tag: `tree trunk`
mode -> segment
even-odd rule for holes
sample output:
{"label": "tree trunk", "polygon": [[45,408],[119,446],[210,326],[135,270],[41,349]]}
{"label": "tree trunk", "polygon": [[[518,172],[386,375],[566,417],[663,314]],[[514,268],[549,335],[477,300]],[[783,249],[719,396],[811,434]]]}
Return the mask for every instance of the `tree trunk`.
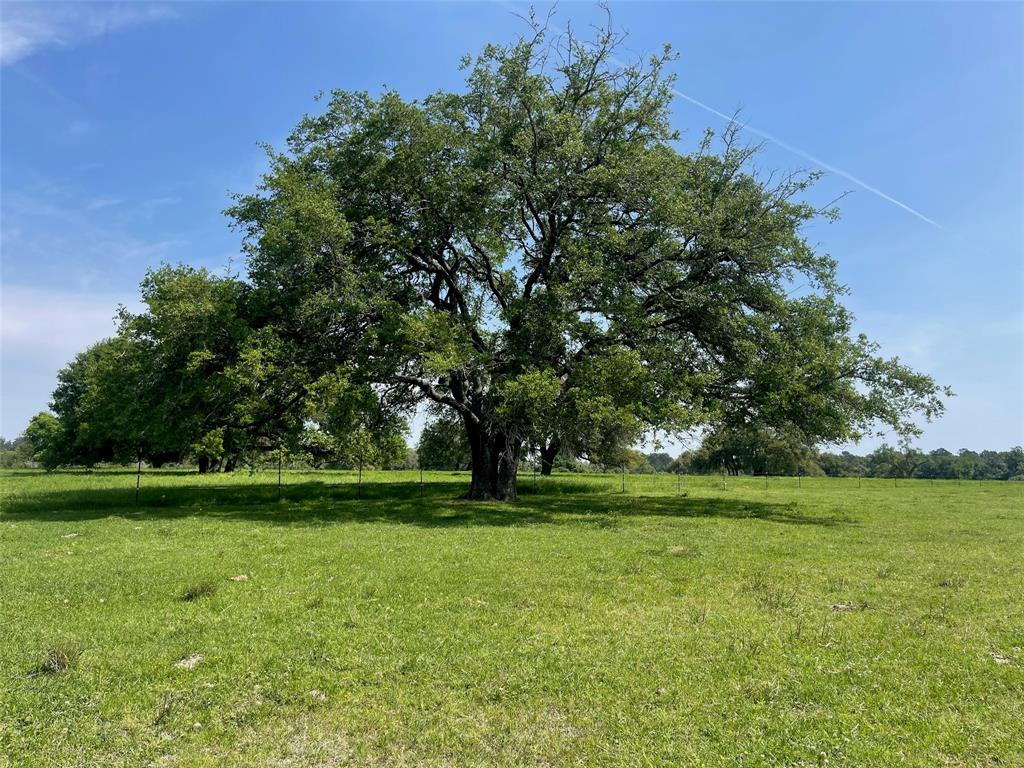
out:
{"label": "tree trunk", "polygon": [[548,444],[540,447],[540,470],[542,476],[549,476],[552,474],[553,464],[560,448],[560,442],[556,439],[552,439]]}
{"label": "tree trunk", "polygon": [[170,462],[177,462],[181,460],[180,456],[171,452],[157,452],[145,457],[151,467],[155,469],[161,468],[166,464]]}
{"label": "tree trunk", "polygon": [[506,434],[486,423],[481,424],[465,419],[472,460],[471,486],[463,498],[475,500],[495,500],[510,501],[517,499],[517,474],[521,445],[518,441],[510,440]]}

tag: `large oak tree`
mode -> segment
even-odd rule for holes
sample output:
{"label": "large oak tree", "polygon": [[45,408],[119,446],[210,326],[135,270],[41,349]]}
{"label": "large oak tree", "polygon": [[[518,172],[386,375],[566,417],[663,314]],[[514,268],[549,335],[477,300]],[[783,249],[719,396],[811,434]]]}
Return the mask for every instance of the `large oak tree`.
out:
{"label": "large oak tree", "polygon": [[718,139],[708,134],[694,153],[680,153],[669,117],[672,89],[671,52],[626,65],[616,58],[621,38],[610,29],[588,41],[538,28],[511,46],[490,46],[466,64],[465,88],[410,102],[391,90],[380,95],[335,91],[321,114],[301,120],[282,152],[271,152],[271,166],[258,192],[239,196],[229,213],[246,235],[250,278],[284,342],[301,348],[308,364],[375,386],[383,401],[400,408],[425,399],[448,409],[464,425],[472,455],[470,498],[514,499],[519,458],[531,445],[603,459],[648,428],[675,431],[720,424],[755,424],[797,430],[814,442],[852,439],[880,424],[901,432],[913,431],[916,414],[930,418],[943,410],[934,380],[878,355],[874,344],[853,333],[831,257],[816,251],[802,236],[803,224],[824,213],[803,200],[814,174],[763,179],[751,170],[752,149],[739,144],[735,127]]}

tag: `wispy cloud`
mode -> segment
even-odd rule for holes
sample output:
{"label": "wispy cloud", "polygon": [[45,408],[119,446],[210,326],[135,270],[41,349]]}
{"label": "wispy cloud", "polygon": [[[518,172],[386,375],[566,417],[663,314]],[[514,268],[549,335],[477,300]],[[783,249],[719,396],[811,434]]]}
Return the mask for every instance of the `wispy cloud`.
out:
{"label": "wispy cloud", "polygon": [[62,363],[87,346],[114,333],[116,329],[115,314],[118,304],[123,303],[137,307],[138,303],[131,295],[50,289],[17,285],[4,285],[2,293],[3,302],[0,306],[0,344],[3,348],[5,362],[16,356],[31,358],[44,358],[49,373],[53,363]]}
{"label": "wispy cloud", "polygon": [[103,338],[113,335],[116,330],[115,312],[118,304],[125,303],[131,311],[139,311],[138,300],[131,294],[104,293],[47,289],[5,283],[0,291],[0,400],[0,435],[14,436],[24,429],[32,415],[44,409],[56,384],[56,372],[82,350]]}
{"label": "wispy cloud", "polygon": [[82,120],[75,120],[68,126],[68,134],[71,136],[81,136],[87,134],[92,130],[92,126],[88,121]]}
{"label": "wispy cloud", "polygon": [[173,9],[165,5],[142,3],[95,4],[91,3],[3,3],[0,7],[0,64],[5,65],[16,63],[45,48],[73,46],[81,42],[128,27],[169,19],[175,16]]}
{"label": "wispy cloud", "polygon": [[189,242],[178,233],[156,238],[147,223],[167,206],[173,205],[177,198],[159,197],[132,204],[119,197],[108,195],[85,196],[79,191],[44,179],[27,188],[4,191],[0,235],[4,253],[5,278],[17,282],[30,280],[34,284],[45,283],[53,287],[75,286],[80,289],[100,289],[105,285],[118,285],[128,274],[134,283],[143,268],[182,252]]}
{"label": "wispy cloud", "polygon": [[98,197],[90,201],[86,206],[86,211],[94,211],[118,205],[123,202],[121,198],[105,196],[101,197]]}

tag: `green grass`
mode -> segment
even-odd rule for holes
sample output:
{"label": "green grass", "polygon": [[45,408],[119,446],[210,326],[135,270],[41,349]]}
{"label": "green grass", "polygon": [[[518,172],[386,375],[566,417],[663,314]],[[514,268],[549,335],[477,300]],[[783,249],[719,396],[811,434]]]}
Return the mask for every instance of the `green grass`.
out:
{"label": "green grass", "polygon": [[523,499],[512,505],[457,502],[467,478],[431,472],[422,497],[415,473],[367,474],[358,497],[352,473],[285,473],[284,500],[277,502],[276,474],[205,477],[167,472],[144,472],[138,507],[132,472],[52,473],[17,472],[0,475],[0,766],[564,766],[1024,766],[1024,484],[863,480],[795,479],[735,479],[685,478],[682,496],[671,476],[627,477],[623,495],[616,475],[522,480]]}

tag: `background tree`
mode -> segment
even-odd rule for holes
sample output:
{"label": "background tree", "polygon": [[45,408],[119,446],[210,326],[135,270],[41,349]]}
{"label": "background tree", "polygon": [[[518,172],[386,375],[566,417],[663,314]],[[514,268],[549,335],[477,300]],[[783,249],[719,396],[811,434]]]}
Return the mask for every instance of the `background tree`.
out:
{"label": "background tree", "polygon": [[978,465],[979,457],[976,452],[966,449],[960,449],[957,454],[957,460],[956,464],[958,477],[965,479],[973,479]]}
{"label": "background tree", "polygon": [[851,477],[862,476],[867,473],[867,462],[863,457],[855,455],[848,451],[837,454],[823,453],[819,459],[819,463],[825,473],[830,476],[843,477]]}
{"label": "background tree", "polygon": [[332,461],[348,467],[374,467],[387,468],[404,463],[406,450],[404,437],[407,427],[405,420],[388,409],[379,392],[371,387],[353,385],[348,376],[341,372],[322,377],[308,386],[308,395],[304,403],[303,412],[307,427],[313,426],[326,436],[332,447]]}
{"label": "background tree", "polygon": [[667,472],[672,464],[673,459],[668,453],[660,452],[656,452],[647,454],[646,458],[653,471],[658,472]]}
{"label": "background tree", "polygon": [[796,432],[763,427],[747,426],[743,427],[722,427],[705,435],[700,449],[693,454],[690,461],[692,469],[699,472],[725,471],[731,474],[819,475],[823,473],[817,450],[804,442],[803,436]]}
{"label": "background tree", "polygon": [[1011,475],[1011,468],[1008,466],[1007,457],[997,451],[989,450],[985,450],[980,452],[974,474],[975,479],[1005,479]]}
{"label": "background tree", "polygon": [[926,455],[922,454],[921,461],[915,469],[914,476],[927,479],[946,478],[955,477],[955,456],[947,450],[941,448],[930,452]]}
{"label": "background tree", "polygon": [[145,421],[149,416],[140,400],[140,379],[145,368],[139,347],[121,336],[97,342],[79,355],[57,374],[58,383],[49,405],[56,417],[58,431],[52,448],[47,450],[44,465],[50,467],[70,464],[89,465],[110,461],[124,462],[137,460],[144,448]]}
{"label": "background tree", "polygon": [[36,463],[33,457],[33,452],[31,443],[26,435],[23,433],[11,440],[0,437],[0,467],[7,468],[20,468],[29,466]]}
{"label": "background tree", "polygon": [[253,376],[258,369],[251,353],[241,366],[242,346],[252,326],[243,316],[244,285],[236,280],[217,277],[201,269],[164,267],[148,272],[140,288],[145,311],[134,315],[121,308],[118,335],[89,347],[59,373],[51,405],[61,426],[62,463],[94,463],[98,461],[133,461],[143,456],[158,464],[170,458],[179,459],[190,453],[198,459],[202,471],[224,460],[232,464],[240,451],[240,431],[235,416],[243,399],[239,379]]}
{"label": "background tree", "polygon": [[1006,479],[1011,479],[1024,480],[1024,448],[1017,446],[1006,452],[1005,466],[1007,467],[1006,473]]}
{"label": "background tree", "polygon": [[471,467],[471,456],[464,427],[461,422],[450,417],[441,417],[428,422],[422,430],[416,449],[418,466],[425,469],[465,470]]}
{"label": "background tree", "polygon": [[52,413],[42,412],[33,417],[25,431],[25,435],[30,446],[32,459],[48,469],[52,469],[64,463],[67,455],[64,440],[63,430],[58,420]]}
{"label": "background tree", "polygon": [[693,466],[693,461],[694,451],[682,451],[673,461],[670,465],[668,471],[677,474],[688,474],[694,471]]}
{"label": "background tree", "polygon": [[141,289],[145,310],[135,315],[122,310],[118,337],[136,346],[142,365],[132,394],[141,408],[140,429],[151,450],[193,454],[202,470],[233,469],[248,449],[254,449],[258,441],[277,442],[285,427],[274,420],[289,418],[288,407],[305,395],[305,376],[288,376],[296,371],[290,355],[283,354],[282,343],[262,321],[246,284],[232,277],[219,277],[203,269],[165,266],[147,273]]}
{"label": "background tree", "polygon": [[900,457],[898,451],[887,443],[883,443],[867,456],[868,470],[869,475],[873,477],[898,477],[900,470]]}
{"label": "background tree", "polygon": [[200,268],[163,266],[146,274],[141,289],[144,311],[132,314],[121,308],[118,334],[83,351],[60,374],[51,405],[59,427],[56,448],[46,451],[47,461],[52,464],[92,464],[102,461],[134,461],[142,456],[154,464],[187,458],[196,461],[201,472],[234,469],[239,462],[287,445],[293,449],[304,429],[313,425],[330,436],[336,460],[346,434],[360,423],[373,428],[373,461],[395,454],[396,434],[405,430],[405,422],[397,414],[384,415],[379,394],[366,385],[353,385],[344,375],[308,366],[304,347],[288,335],[290,328],[275,324],[277,318],[251,286],[233,277],[220,277]]}

